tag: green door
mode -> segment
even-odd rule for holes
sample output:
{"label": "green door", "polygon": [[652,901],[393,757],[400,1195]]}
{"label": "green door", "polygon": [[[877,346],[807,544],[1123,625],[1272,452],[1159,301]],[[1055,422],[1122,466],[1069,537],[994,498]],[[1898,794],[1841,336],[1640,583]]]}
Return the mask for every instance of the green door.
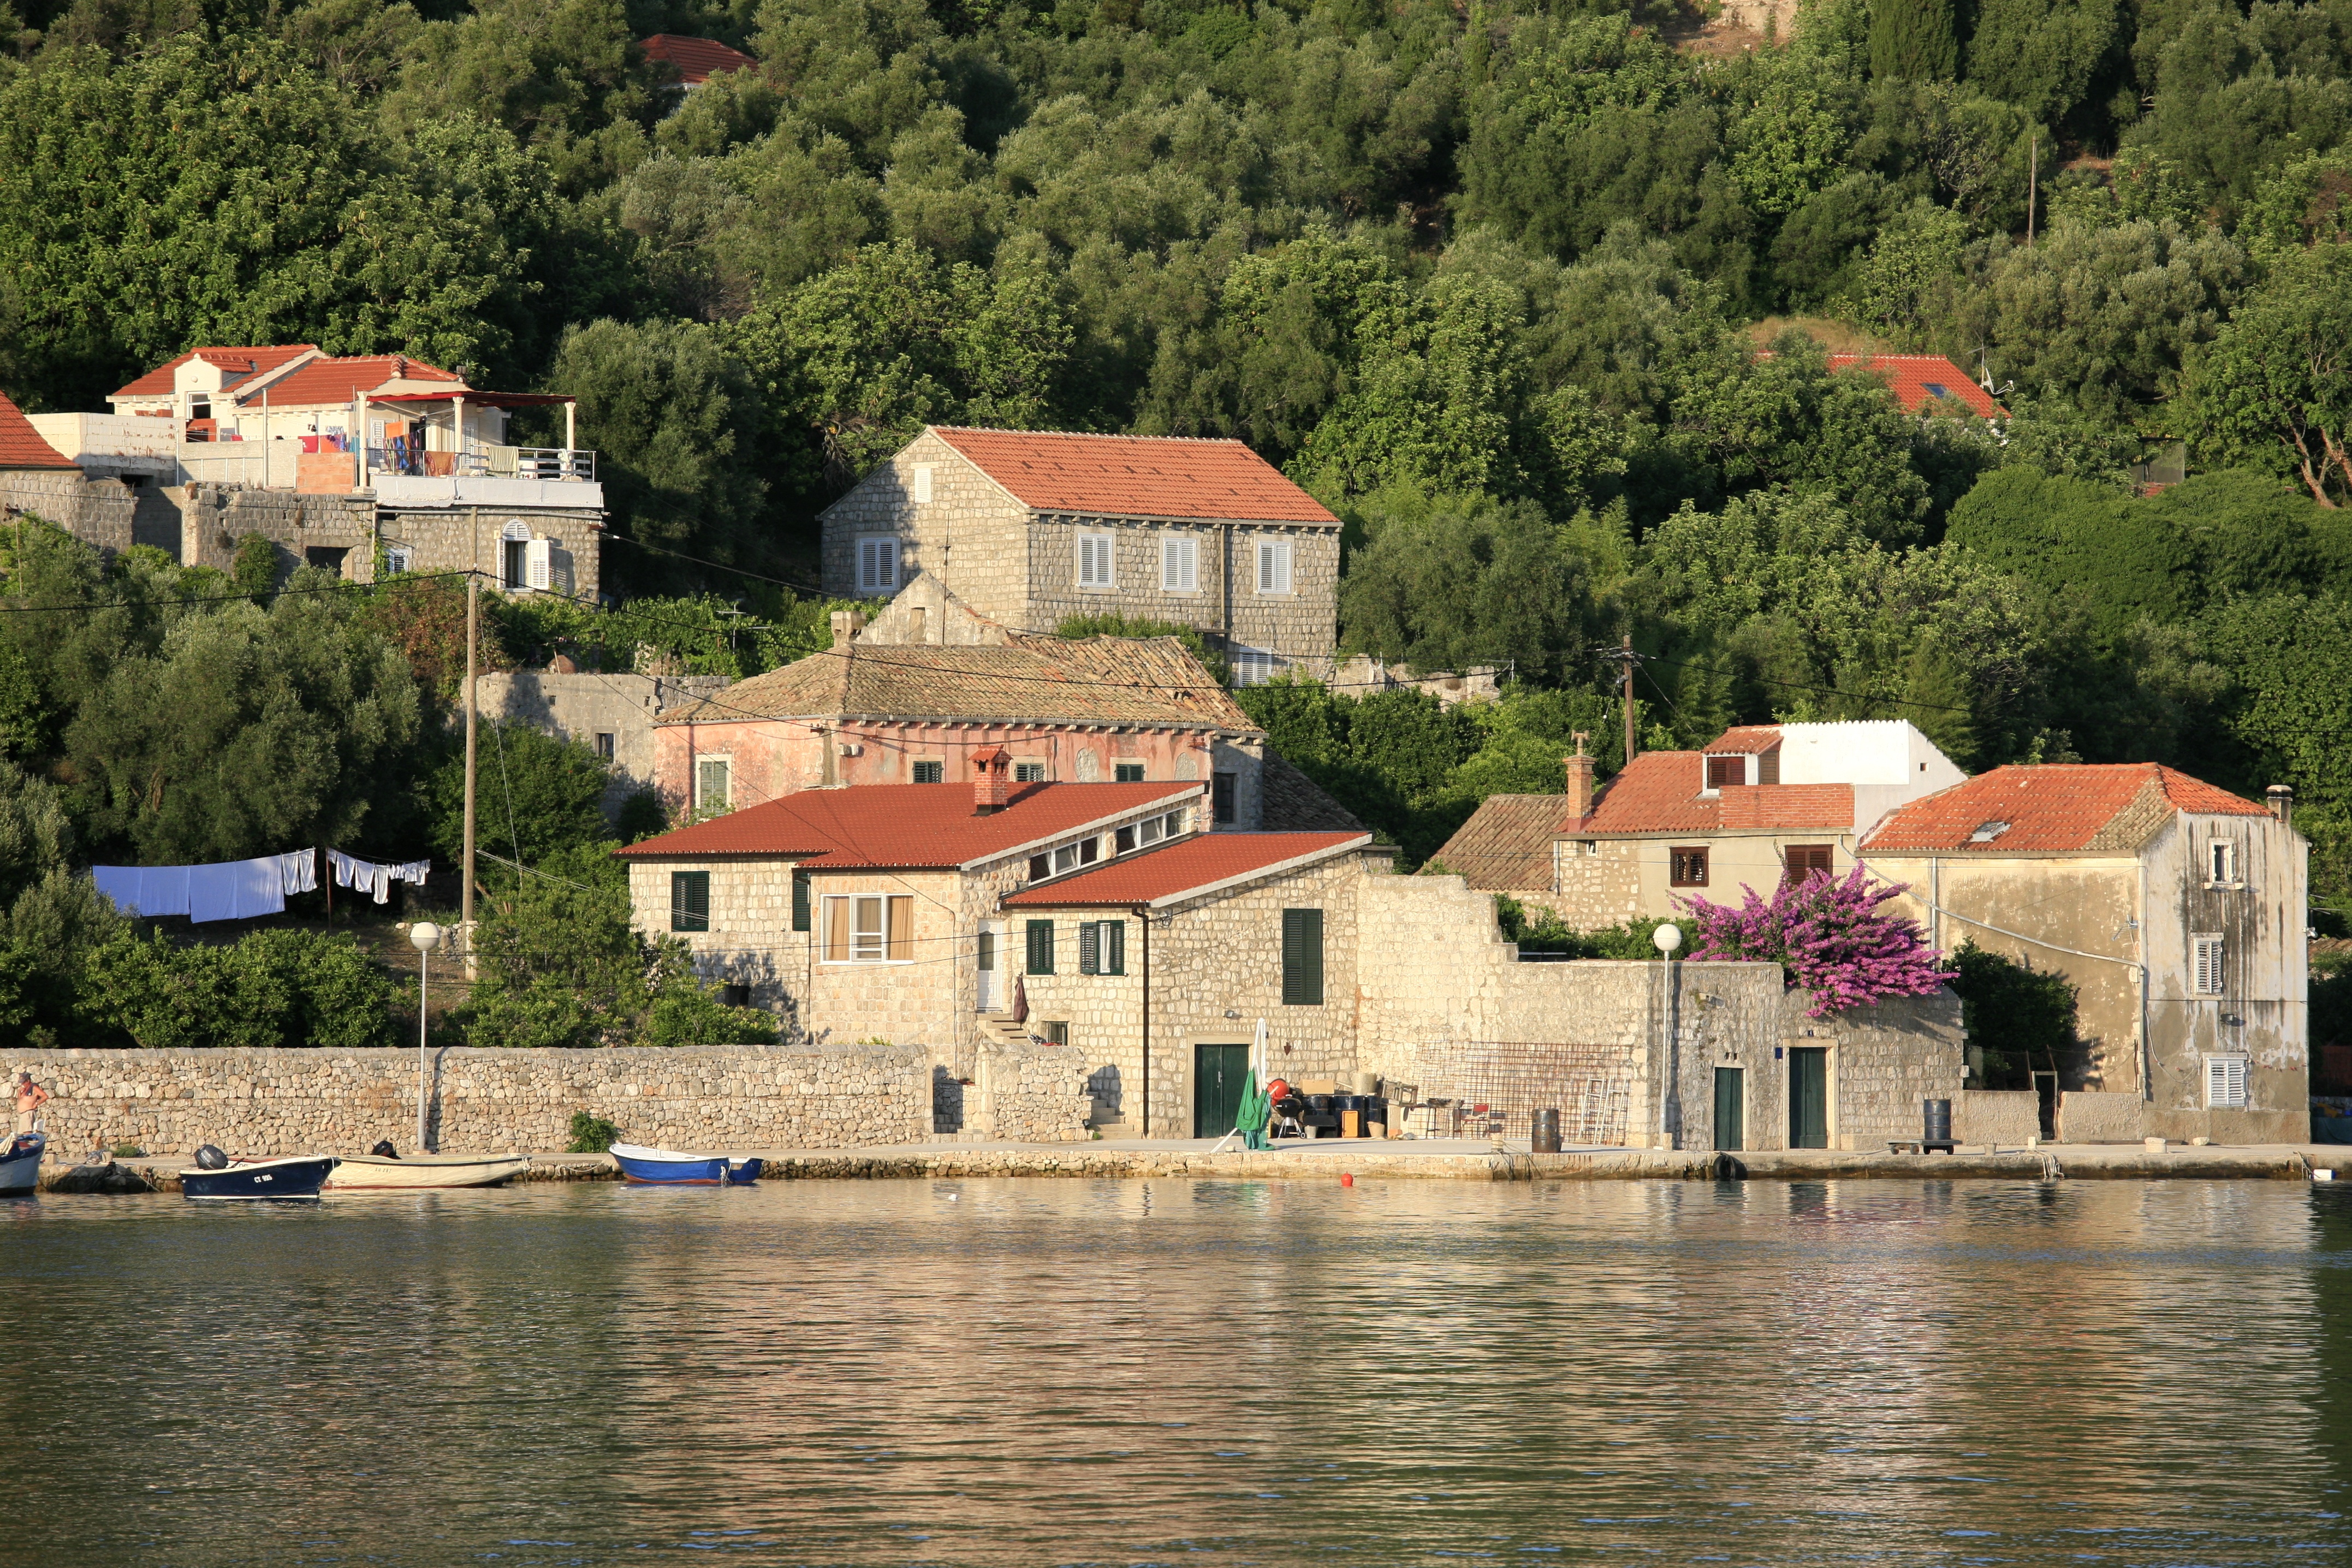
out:
{"label": "green door", "polygon": [[1243,1097],[1250,1047],[1245,1045],[1202,1045],[1196,1046],[1194,1089],[1196,1138],[1218,1138],[1234,1130]]}
{"label": "green door", "polygon": [[1719,1067],[1715,1069],[1714,1111],[1715,1148],[1718,1151],[1740,1151],[1744,1149],[1744,1068]]}
{"label": "green door", "polygon": [[1828,1079],[1827,1049],[1820,1047],[1792,1047],[1789,1052],[1790,1146],[1793,1148],[1828,1148],[1827,1121]]}

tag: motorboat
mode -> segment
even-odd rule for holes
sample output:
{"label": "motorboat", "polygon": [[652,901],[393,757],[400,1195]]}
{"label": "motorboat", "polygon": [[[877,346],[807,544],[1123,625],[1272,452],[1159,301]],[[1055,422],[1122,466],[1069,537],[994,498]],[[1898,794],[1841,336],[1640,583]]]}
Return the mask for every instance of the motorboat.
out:
{"label": "motorboat", "polygon": [[197,1166],[178,1173],[184,1197],[193,1200],[315,1199],[338,1160],[332,1155],[283,1157],[258,1161],[232,1161],[209,1145],[199,1151]]}
{"label": "motorboat", "polygon": [[325,1184],[326,1191],[449,1189],[494,1186],[504,1183],[531,1167],[529,1156],[508,1153],[494,1155],[414,1155],[403,1157],[371,1154],[342,1157]]}
{"label": "motorboat", "polygon": [[761,1162],[758,1157],[731,1157],[727,1155],[686,1153],[618,1142],[609,1147],[627,1183],[647,1184],[734,1185],[751,1184],[761,1174]]}
{"label": "motorboat", "polygon": [[37,1186],[38,1167],[46,1148],[46,1135],[35,1131],[16,1134],[0,1152],[0,1194],[34,1192]]}

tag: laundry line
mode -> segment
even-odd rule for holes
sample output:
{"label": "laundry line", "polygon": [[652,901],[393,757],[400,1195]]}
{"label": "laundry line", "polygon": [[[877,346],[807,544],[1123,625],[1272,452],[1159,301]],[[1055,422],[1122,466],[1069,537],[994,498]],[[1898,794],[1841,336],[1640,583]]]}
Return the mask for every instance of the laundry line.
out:
{"label": "laundry line", "polygon": [[[184,916],[194,923],[257,918],[283,912],[289,896],[319,889],[318,850],[305,849],[236,861],[160,867],[93,866],[95,885],[125,914],[147,918]],[[325,851],[337,885],[370,893],[377,904],[388,903],[390,883],[396,880],[422,884],[430,871],[429,859],[388,865],[364,861],[331,849]]]}
{"label": "laundry line", "polygon": [[335,886],[370,893],[375,904],[386,904],[389,900],[389,884],[394,881],[404,881],[422,886],[430,875],[430,859],[402,863],[382,864],[363,860],[330,848],[326,851]]}

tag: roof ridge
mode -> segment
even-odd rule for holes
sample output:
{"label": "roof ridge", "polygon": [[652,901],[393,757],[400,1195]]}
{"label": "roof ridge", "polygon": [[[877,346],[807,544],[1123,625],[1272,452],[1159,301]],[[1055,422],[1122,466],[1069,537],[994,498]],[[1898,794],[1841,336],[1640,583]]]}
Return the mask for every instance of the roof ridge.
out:
{"label": "roof ridge", "polygon": [[999,426],[964,426],[950,425],[933,425],[927,427],[935,431],[997,435],[1048,436],[1074,439],[1102,440],[1185,442],[1247,447],[1247,443],[1232,437],[1192,437],[1074,431],[1042,428]]}

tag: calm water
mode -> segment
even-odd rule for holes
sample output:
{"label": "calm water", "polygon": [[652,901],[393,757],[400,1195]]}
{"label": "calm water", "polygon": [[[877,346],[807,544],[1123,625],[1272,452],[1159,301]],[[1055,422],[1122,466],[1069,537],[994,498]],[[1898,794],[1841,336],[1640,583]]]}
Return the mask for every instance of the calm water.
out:
{"label": "calm water", "polygon": [[722,1553],[773,1563],[1871,1563],[2345,1564],[2352,1556],[2352,1192],[2288,1184],[1383,1184],[999,1182],[773,1184],[738,1192],[556,1187],[256,1209],[92,1196],[0,1204],[6,1520],[0,1558],[12,1564],[651,1563]]}

